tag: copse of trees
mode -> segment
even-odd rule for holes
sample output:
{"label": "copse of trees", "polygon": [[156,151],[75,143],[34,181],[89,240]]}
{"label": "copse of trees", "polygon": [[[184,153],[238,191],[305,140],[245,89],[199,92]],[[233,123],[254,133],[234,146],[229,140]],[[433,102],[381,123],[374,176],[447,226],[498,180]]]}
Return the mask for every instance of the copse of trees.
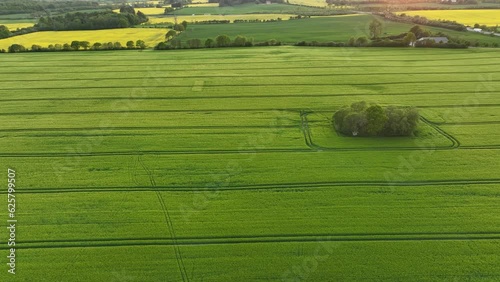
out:
{"label": "copse of trees", "polygon": [[2,25],[0,25],[0,39],[7,38],[11,36],[12,36],[12,34],[6,26]]}
{"label": "copse of trees", "polygon": [[148,18],[140,11],[136,13],[132,7],[126,6],[127,8],[122,7],[120,14],[108,11],[107,12],[77,13],[69,13],[64,15],[52,17],[41,17],[35,27],[36,28],[41,31],[52,30],[56,31],[63,30],[94,30],[101,29],[124,28],[131,27],[148,21]]}
{"label": "copse of trees", "polygon": [[343,107],[333,115],[332,123],[335,130],[347,136],[412,136],[416,134],[420,117],[416,108],[412,107],[396,107],[392,106],[384,108],[376,104],[369,104],[363,101],[354,103],[350,106]]}

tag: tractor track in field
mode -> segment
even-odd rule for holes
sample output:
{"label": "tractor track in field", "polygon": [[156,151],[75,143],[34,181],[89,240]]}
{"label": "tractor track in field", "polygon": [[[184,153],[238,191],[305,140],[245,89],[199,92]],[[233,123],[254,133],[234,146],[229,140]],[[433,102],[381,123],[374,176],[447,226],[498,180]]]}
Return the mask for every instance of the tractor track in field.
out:
{"label": "tractor track in field", "polygon": [[146,165],[142,157],[144,155],[138,155],[138,162],[147,174],[152,187],[155,192],[163,213],[167,226],[168,230],[170,234],[170,238],[172,241],[177,264],[183,281],[189,281],[189,279],[185,267],[183,260],[182,254],[178,244],[177,243],[176,233],[167,207],[165,202],[160,192],[156,189],[157,185],[153,174]]}
{"label": "tractor track in field", "polygon": [[[333,87],[338,86],[366,86],[368,87],[386,85],[395,85],[418,84],[422,82],[414,81],[400,81],[398,82],[383,82],[361,83],[313,83],[315,84],[307,83],[257,83],[249,84],[251,83],[228,84],[204,84],[203,88],[232,87],[273,87],[280,86],[284,87],[305,86],[317,87],[320,86],[329,86]],[[55,90],[94,89],[127,89],[134,88],[134,85],[126,86],[90,86],[59,87],[28,87],[4,88],[1,90],[10,91],[17,90],[21,91],[32,90]],[[187,88],[192,89],[193,85],[157,85],[153,86],[141,86],[141,89],[157,89],[180,88]],[[481,81],[475,80],[446,81],[442,80],[440,81],[427,81],[425,85],[436,84],[442,84],[447,83],[451,84],[462,83],[481,83]],[[500,82],[500,80],[488,80],[487,83]]]}
{"label": "tractor track in field", "polygon": [[[307,116],[311,112],[300,110],[300,128],[303,134],[305,143],[310,149],[294,148],[252,149],[226,150],[156,150],[108,152],[71,153],[65,152],[53,152],[11,153],[0,153],[0,157],[42,157],[83,156],[91,157],[96,156],[138,155],[178,155],[182,154],[186,155],[233,154],[256,153],[305,153],[310,152],[333,151],[343,152],[350,151],[405,151],[426,150],[429,148],[411,147],[369,147],[347,148],[333,148],[323,147],[315,144],[312,137]],[[451,150],[455,149],[468,150],[493,150],[500,149],[500,145],[462,146],[459,140],[439,127],[436,123],[432,122],[421,116],[421,121],[431,127],[436,131],[451,142],[451,146],[446,146],[434,147],[433,150]],[[111,130],[157,130],[164,129],[169,130],[182,129],[197,130],[224,129],[228,129],[242,128],[241,126],[183,126],[161,127],[137,127],[115,128]],[[37,129],[8,129],[0,130],[0,132],[19,132],[40,131],[44,132],[51,131],[99,130],[107,130],[104,128],[80,128],[76,129],[62,128],[41,128]],[[267,126],[249,125],[243,128],[269,128]],[[500,122],[492,121],[488,121],[483,124],[496,124]],[[296,128],[296,125],[284,125],[285,128]],[[239,112],[250,111],[248,110],[233,110]],[[482,124],[479,121],[472,124]],[[298,110],[286,109],[293,112]],[[319,109],[319,113],[324,112]],[[254,110],[260,112],[261,110]]]}
{"label": "tractor track in field", "polygon": [[[397,152],[410,151],[429,150],[429,148],[409,147],[376,147],[342,148],[325,148],[312,144],[310,148],[301,149],[300,148],[255,149],[217,150],[173,150],[169,151],[163,150],[126,151],[108,151],[87,153],[83,153],[73,152],[75,153],[62,152],[8,153],[0,153],[0,157],[33,158],[47,158],[70,157],[95,157],[118,156],[156,155],[214,155],[237,154],[262,154],[285,153],[315,153],[324,151],[339,152],[386,152],[393,151]],[[460,146],[460,143],[456,143],[448,147],[436,147],[432,150],[442,151],[451,150],[495,150],[500,149],[500,145]]]}
{"label": "tractor track in field", "polygon": [[[110,64],[112,61],[107,60],[108,64],[93,64],[92,67],[107,66],[117,67],[122,66],[139,67],[148,66],[158,66],[158,62],[164,61],[170,63],[175,66],[180,66],[187,65],[192,66],[192,57],[187,59],[163,59],[145,59],[140,61],[151,61],[156,63],[154,64]],[[247,65],[258,64],[256,65],[279,63],[283,64],[283,59],[274,61],[270,60],[259,60],[231,59],[227,59],[223,62],[212,59],[199,59],[198,64],[201,65],[205,64],[216,65],[233,65],[236,63],[244,63]],[[373,59],[373,56],[364,56],[356,55],[364,59],[359,60],[353,59],[348,60],[352,62],[411,62],[422,63],[422,59],[407,59],[407,57],[401,56],[401,58],[389,57],[385,57],[382,59]],[[88,62],[97,62],[102,63],[102,60],[79,61],[65,60],[44,60],[44,62],[67,62],[72,64],[70,65],[63,64],[63,65],[52,64],[42,65],[34,65],[34,67],[59,67],[63,66],[74,67],[89,67]],[[439,55],[440,62],[444,62],[448,61],[453,62],[458,61],[462,62],[472,60],[472,61],[493,59],[498,60],[498,56],[470,57],[470,53],[460,53],[467,56],[460,58],[455,57],[445,58]],[[289,63],[296,63],[321,62],[325,63],[334,62],[347,62],[346,58],[340,56],[337,60],[335,57],[324,58],[314,59],[315,58],[289,60]],[[18,67],[20,62],[16,61],[9,61],[17,64],[13,65],[4,65],[7,67]],[[184,60],[189,62],[187,63],[178,63]],[[28,64],[38,63],[37,62],[29,61]],[[78,62],[85,62],[85,64],[74,64]],[[471,66],[469,64],[464,66]],[[440,66],[444,66],[441,63]],[[371,59],[366,59],[367,57]]]}
{"label": "tractor track in field", "polygon": [[[500,231],[496,231],[456,232],[385,232],[363,233],[310,233],[302,234],[294,233],[272,234],[259,234],[237,235],[226,235],[222,236],[218,235],[208,236],[183,236],[177,237],[177,240],[207,240],[230,239],[242,239],[275,238],[309,238],[332,237],[359,237],[382,236],[445,236],[451,236],[455,235],[468,236],[495,235],[500,235]],[[56,239],[46,240],[24,240],[18,242],[21,244],[39,244],[50,243],[97,242],[131,241],[144,241],[167,240],[172,240],[171,238],[163,237],[138,237],[136,238],[110,238],[88,239],[70,239],[60,240]]]}
{"label": "tractor track in field", "polygon": [[[296,234],[286,235],[278,234],[274,235],[234,236],[190,237],[180,238],[173,240],[170,238],[130,239],[121,239],[117,238],[98,240],[34,241],[30,243],[20,241],[16,246],[17,249],[40,249],[63,248],[115,247],[134,246],[191,246],[238,244],[292,243],[307,242],[384,242],[433,241],[463,241],[492,240],[500,240],[500,232],[459,233],[398,233],[352,234],[308,234],[304,235]],[[183,281],[186,281],[187,275],[183,273]],[[7,246],[1,246],[0,249],[7,249]]]}
{"label": "tractor track in field", "polygon": [[[363,66],[361,65],[357,66],[353,65],[354,66],[346,66],[342,67],[334,66],[301,66],[293,67],[295,66],[285,67],[262,67],[230,68],[224,68],[225,71],[251,71],[260,70],[258,71],[267,70],[286,70],[295,69],[299,70],[316,69],[325,69],[330,70],[335,69],[344,71],[350,68],[354,69],[359,68],[378,68],[376,69],[385,68],[401,68],[401,66],[396,66],[386,65],[382,66],[378,65]],[[40,74],[40,72],[34,71],[13,71],[11,72],[0,72],[0,75],[17,74]],[[44,74],[68,74],[68,72],[58,71],[44,71]],[[109,71],[92,68],[92,73],[109,73]],[[487,63],[485,64],[476,64],[473,66],[499,66],[495,63]],[[194,71],[213,71],[213,68],[201,68],[197,67]],[[454,65],[444,65],[444,67],[470,67],[470,64],[464,65]],[[121,70],[113,70],[114,73],[132,73],[135,71]],[[412,68],[433,68],[436,66],[426,65],[419,66],[412,66]],[[172,69],[170,65],[168,70],[158,70],[161,71],[176,71],[185,70],[185,68]],[[16,65],[15,68],[26,68],[31,69],[38,66],[22,66]],[[464,71],[462,72],[448,72],[451,73],[467,73],[474,74],[479,72],[472,72]],[[56,67],[59,69],[67,67],[68,69],[73,67],[69,65]],[[396,74],[415,74],[411,72],[403,73],[399,72]],[[444,72],[435,72],[436,75]],[[154,66],[158,67],[158,65],[148,65],[150,66]],[[138,65],[133,65],[133,67],[138,67]],[[191,66],[193,64],[185,64]],[[109,65],[104,66],[109,68]],[[385,73],[381,73],[382,76]],[[427,74],[426,72],[421,74]]]}
{"label": "tractor track in field", "polygon": [[[236,191],[277,190],[316,189],[334,187],[413,187],[439,186],[462,185],[481,185],[500,184],[500,179],[456,179],[454,180],[428,180],[399,182],[377,181],[334,181],[312,182],[278,183],[265,183],[259,184],[237,185],[226,187],[219,187],[218,191]],[[29,188],[24,188],[16,190],[16,194],[33,194],[56,193],[83,193],[98,192],[102,193],[125,192],[153,192],[157,191],[172,192],[199,192],[207,190],[206,185],[156,185],[155,187],[147,186],[101,186],[85,187],[63,188],[51,188],[47,187]],[[0,191],[0,194],[7,194],[7,191]]]}
{"label": "tractor track in field", "polygon": [[[124,97],[119,97],[115,96],[111,97],[85,97],[49,98],[24,98],[4,99],[0,99],[0,103],[5,102],[28,102],[51,101],[87,101],[108,100],[112,101],[117,100],[131,100],[135,101],[148,100],[179,100],[212,99],[222,99],[267,98],[285,98],[326,97],[339,97],[362,96],[408,96],[431,95],[447,95],[470,94],[470,91],[466,91],[462,92],[448,92],[444,93],[434,92],[404,93],[355,93],[349,94],[345,93],[331,94],[277,94],[249,95],[244,95],[204,96],[187,96],[165,97],[142,97],[138,98]],[[474,93],[487,93],[485,94],[498,93],[495,91],[477,91]]]}
{"label": "tractor track in field", "polygon": [[[169,59],[163,59],[159,58],[151,59],[146,59],[140,61],[153,61],[157,62],[165,61],[170,63],[175,62],[176,64],[180,61],[191,61],[194,59],[201,61],[206,60],[212,60],[214,59],[203,56],[201,57],[191,57],[183,59],[181,58],[175,58],[175,60]],[[470,56],[472,52],[461,52],[457,50],[457,52],[452,54],[430,54],[426,52],[412,52],[412,56],[424,55],[427,57],[435,57],[442,58],[447,55],[453,57],[451,58],[456,58],[456,55],[466,55],[466,57]],[[110,62],[115,62],[115,60],[86,60],[78,60],[73,60],[79,57],[70,56],[62,59],[54,59],[42,60],[45,62],[49,62],[70,61],[68,60],[79,62],[101,62],[105,61]],[[100,59],[115,58],[130,58],[134,56],[128,55],[120,55],[106,54],[106,57],[95,56]],[[480,54],[496,54],[497,50],[490,51],[486,50],[482,50]],[[373,58],[373,55],[370,51],[368,55],[361,54],[357,54],[356,57],[368,57]],[[5,62],[18,63],[18,60],[5,60]],[[331,60],[332,57],[320,57],[326,60]],[[486,57],[486,59],[491,58],[498,58],[496,57]],[[400,56],[404,58],[407,58],[407,56]],[[391,58],[398,57],[396,56],[391,56]],[[302,60],[293,60],[296,61],[304,61]],[[477,57],[480,59],[485,57]],[[241,61],[243,59],[237,59]],[[32,64],[32,61],[28,62]]]}
{"label": "tractor track in field", "polygon": [[[118,131],[125,130],[123,131],[131,130],[135,131],[136,130],[203,130],[226,129],[273,129],[268,125],[225,125],[205,126],[201,126],[195,125],[193,126],[154,126],[120,127],[92,127],[70,128],[32,128],[0,129],[0,132],[40,132],[63,131]],[[297,128],[297,125],[289,124],[291,125],[280,125],[280,128]]]}
{"label": "tractor track in field", "polygon": [[[20,112],[0,113],[0,116],[46,115],[74,115],[81,114],[79,115],[92,114],[102,114],[147,113],[201,113],[224,112],[256,112],[277,111],[294,112],[299,113],[304,110],[300,108],[244,108],[240,109],[199,109],[183,110],[179,109],[161,110],[108,110],[94,111],[48,112]],[[461,105],[434,105],[430,106],[424,105],[417,105],[416,108],[451,108],[474,107],[500,107],[500,104],[472,104],[468,105],[465,104]],[[330,113],[334,111],[332,110],[317,109],[313,112],[326,112]],[[0,129],[0,132],[5,130]]]}
{"label": "tractor track in field", "polygon": [[[470,76],[471,72],[417,72],[407,73],[396,72],[392,73],[339,73],[307,74],[272,74],[256,75],[254,74],[250,75],[244,74],[244,78],[256,78],[279,77],[322,77],[355,76],[377,76],[377,77],[385,75],[424,75],[461,74],[459,73],[466,74]],[[130,77],[123,78],[113,77],[78,78],[68,78],[46,79],[0,79],[0,83],[5,82],[49,82],[72,81],[92,81],[125,80],[135,79],[140,80],[144,79],[144,75],[140,76]],[[243,74],[236,74],[234,75],[197,75],[175,76],[147,76],[148,79],[176,79],[199,78],[241,78]],[[500,71],[485,71],[481,72],[474,72],[474,74],[487,74],[500,73]]]}

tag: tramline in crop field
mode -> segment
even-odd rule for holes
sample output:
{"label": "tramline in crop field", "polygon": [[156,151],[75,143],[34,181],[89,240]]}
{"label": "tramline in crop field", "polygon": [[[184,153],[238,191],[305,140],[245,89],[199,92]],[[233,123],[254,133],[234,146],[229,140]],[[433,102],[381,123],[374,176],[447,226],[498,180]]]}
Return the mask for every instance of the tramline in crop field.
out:
{"label": "tramline in crop field", "polygon": [[[128,51],[14,54],[2,56],[0,100],[0,156],[16,173],[17,216],[22,219],[16,227],[17,267],[16,281],[139,281],[239,281],[305,279],[312,281],[401,280],[497,280],[500,276],[500,237],[499,156],[500,58],[494,49],[301,48],[285,47],[155,51]],[[418,136],[395,139],[378,137],[363,139],[341,136],[331,128],[331,116],[338,108],[359,101],[417,107],[422,117]],[[0,280],[5,282],[7,271],[0,273]]]}

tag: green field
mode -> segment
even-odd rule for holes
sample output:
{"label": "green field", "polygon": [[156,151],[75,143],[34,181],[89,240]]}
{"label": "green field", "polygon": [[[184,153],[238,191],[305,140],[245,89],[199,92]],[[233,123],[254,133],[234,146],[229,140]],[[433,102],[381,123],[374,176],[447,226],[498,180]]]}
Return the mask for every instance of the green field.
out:
{"label": "green field", "polygon": [[[4,184],[8,168],[16,169],[17,230],[17,276],[1,271],[0,281],[287,281],[291,279],[313,281],[496,281],[500,279],[500,151],[500,57],[495,49],[314,48],[285,46],[277,47],[158,51],[132,51],[2,54],[0,101],[0,143]],[[418,107],[423,118],[418,136],[410,138],[356,138],[339,136],[329,126],[331,114],[344,105],[363,100],[384,105],[408,105]],[[8,256],[5,231],[0,242],[2,258]],[[7,214],[4,210],[0,227],[5,230]]]}
{"label": "green field", "polygon": [[[238,35],[242,35],[252,39],[256,42],[264,41],[274,39],[287,43],[295,43],[301,41],[312,41],[327,42],[331,41],[342,42],[346,42],[352,37],[369,36],[369,24],[373,19],[373,15],[341,15],[339,16],[315,17],[308,19],[266,23],[239,23],[227,25],[200,24],[188,26],[187,31],[182,33],[179,37],[182,41],[194,38],[204,39],[209,38],[214,38],[219,35],[224,34],[234,38]],[[430,27],[424,27],[435,33],[442,32],[450,36],[467,40],[471,42],[492,43],[496,43],[500,44],[500,37],[493,37],[470,32],[460,32],[446,29]],[[384,25],[383,32],[387,35],[397,35],[403,33],[408,32],[413,25],[382,20]]]}

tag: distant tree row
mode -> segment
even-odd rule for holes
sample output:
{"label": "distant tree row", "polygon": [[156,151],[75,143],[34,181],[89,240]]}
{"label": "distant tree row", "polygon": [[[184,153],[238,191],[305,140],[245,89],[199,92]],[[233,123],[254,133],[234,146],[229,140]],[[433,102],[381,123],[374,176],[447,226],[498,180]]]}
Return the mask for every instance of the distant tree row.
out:
{"label": "distant tree row", "polygon": [[13,44],[7,48],[9,50],[2,50],[2,53],[9,52],[9,53],[32,52],[46,52],[69,51],[84,51],[91,50],[89,51],[112,50],[124,50],[139,49],[143,49],[147,48],[145,42],[141,40],[134,41],[128,41],[124,47],[120,42],[115,42],[101,43],[97,42],[91,45],[91,43],[87,41],[72,41],[71,43],[59,44],[51,44],[47,47],[43,47],[35,44],[30,47],[32,48],[26,48],[25,46],[18,44]]}
{"label": "distant tree row", "polygon": [[416,108],[412,107],[396,107],[392,106],[384,108],[376,104],[369,104],[363,101],[354,103],[350,106],[343,107],[333,115],[333,125],[335,130],[345,135],[352,136],[412,136],[416,133],[420,117]]}
{"label": "distant tree row", "polygon": [[23,0],[2,0],[0,3],[0,15],[16,14],[43,13],[58,13],[81,10],[86,9],[86,10],[91,9],[110,8],[108,7],[104,7],[95,1],[45,1]]}
{"label": "distant tree row", "polygon": [[102,29],[125,28],[134,26],[148,21],[148,18],[143,13],[139,11],[136,13],[133,7],[129,6],[123,6],[120,10],[120,14],[109,11],[105,12],[79,13],[69,13],[64,15],[52,17],[41,17],[35,26],[39,31],[52,30],[56,31],[63,30],[93,30]]}

